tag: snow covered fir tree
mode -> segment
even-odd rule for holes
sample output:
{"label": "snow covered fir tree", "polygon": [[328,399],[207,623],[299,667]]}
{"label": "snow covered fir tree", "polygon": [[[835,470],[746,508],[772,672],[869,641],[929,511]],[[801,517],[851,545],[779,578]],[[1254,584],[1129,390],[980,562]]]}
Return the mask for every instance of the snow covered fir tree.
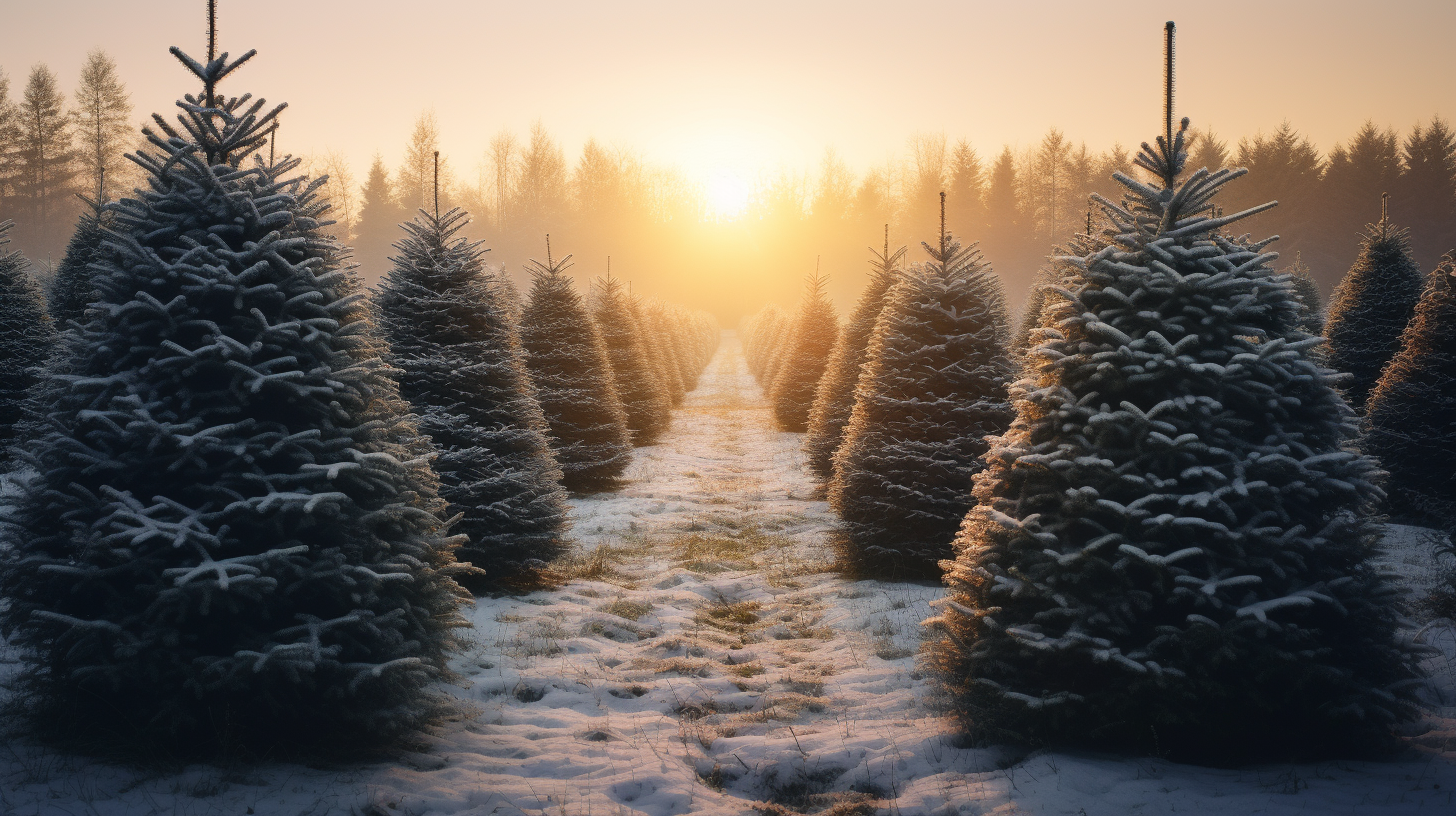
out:
{"label": "snow covered fir tree", "polygon": [[620,279],[611,277],[610,273],[604,278],[598,278],[593,292],[592,315],[605,344],[612,367],[613,379],[627,415],[628,424],[635,446],[653,445],[671,424],[671,402],[669,394],[659,378],[647,348],[647,342],[635,317],[631,297]]}
{"label": "snow covered fir tree", "polygon": [[774,418],[780,429],[792,432],[802,432],[806,430],[816,391],[838,337],[838,319],[825,291],[827,279],[817,273],[808,279],[799,311],[795,317],[784,354],[770,392]]}
{"label": "snow covered fir tree", "polygon": [[1436,270],[1404,333],[1400,351],[1385,370],[1370,399],[1364,448],[1379,459],[1388,476],[1384,485],[1389,511],[1395,518],[1452,532],[1456,530],[1456,313],[1456,263],[1450,255]]}
{"label": "snow covered fir tree", "polygon": [[12,222],[0,222],[0,462],[10,463],[9,446],[16,441],[17,427],[25,418],[27,394],[38,380],[41,367],[50,353],[54,337],[52,321],[47,314],[43,295],[27,269],[27,263],[19,251],[7,251]]}
{"label": "snow covered fir tree", "polygon": [[1368,227],[1355,262],[1334,292],[1325,328],[1330,347],[1329,366],[1350,376],[1343,387],[1346,397],[1358,413],[1364,413],[1369,396],[1386,366],[1399,349],[1401,336],[1413,313],[1424,287],[1424,277],[1412,257],[1408,233],[1391,225],[1387,216],[1379,223]]}
{"label": "snow covered fir tree", "polygon": [[432,464],[440,480],[440,497],[449,503],[449,514],[461,516],[451,530],[468,538],[455,555],[485,572],[484,579],[472,578],[468,586],[474,591],[533,582],[541,568],[565,551],[568,525],[561,471],[548,443],[548,425],[530,379],[521,342],[484,270],[481,245],[458,234],[469,221],[464,210],[453,209],[439,216],[421,211],[414,221],[402,225],[407,236],[396,245],[398,255],[375,296],[375,308],[391,349],[390,361],[400,372],[400,391],[419,417],[419,426],[439,451]]}
{"label": "snow covered fir tree", "polygon": [[1287,278],[1269,269],[1265,243],[1228,237],[1220,229],[1273,205],[1212,218],[1212,200],[1241,170],[1184,172],[1187,119],[1175,135],[1170,112],[1166,133],[1135,159],[1154,181],[1114,175],[1127,192],[1121,205],[1098,200],[1112,224],[1111,245],[1071,262],[1078,272],[1057,290],[1027,372],[1011,393],[1019,414],[1009,431],[993,443],[945,577],[950,592],[928,624],[939,631],[929,652],[965,728],[978,740],[1143,753],[1217,764],[1377,753],[1390,746],[1392,727],[1412,717],[1416,654],[1397,639],[1399,611],[1395,587],[1373,562],[1380,530],[1370,514],[1379,496],[1376,462],[1352,449],[1356,420],[1314,352],[1321,342],[1301,329],[1301,306]]}
{"label": "snow covered fir tree", "polygon": [[519,326],[526,364],[549,429],[552,447],[562,471],[564,487],[576,492],[591,492],[616,488],[631,458],[632,443],[626,413],[618,394],[604,342],[571,278],[563,273],[570,265],[570,256],[553,261],[548,250],[547,263],[531,262],[529,269],[533,279],[529,299]]}
{"label": "snow covered fir tree", "polygon": [[94,745],[114,740],[184,759],[210,753],[291,751],[313,745],[367,744],[424,726],[446,705],[432,684],[448,677],[463,591],[450,576],[456,570],[428,454],[381,356],[383,349],[343,250],[325,234],[327,203],[290,157],[270,166],[257,154],[280,110],[248,96],[222,96],[215,87],[255,53],[231,61],[210,51],[205,63],[171,50],[204,88],[180,101],[179,126],[158,116],[135,160],[147,175],[141,196],[114,204],[114,230],[94,268],[98,299],[40,394],[41,425],[22,451],[35,472],[5,523],[0,588],[7,599],[0,622],[26,664],[18,687],[25,717],[41,733]]}
{"label": "snow covered fir tree", "polygon": [[51,285],[48,302],[49,312],[57,328],[64,329],[72,321],[80,321],[95,292],[90,265],[100,259],[105,232],[112,219],[111,212],[99,201],[87,199],[89,210],[82,213]]}
{"label": "snow covered fir tree", "polygon": [[1318,285],[1312,277],[1308,267],[1297,257],[1294,264],[1287,271],[1291,278],[1291,283],[1300,302],[1303,319],[1301,325],[1306,333],[1319,336],[1324,334],[1325,320],[1323,301]]}
{"label": "snow covered fir tree", "polygon": [[891,254],[886,224],[884,250],[878,253],[872,248],[871,272],[854,310],[842,328],[818,385],[809,416],[804,444],[809,469],[819,481],[827,483],[833,474],[833,457],[841,442],[854,402],[855,391],[876,321],[885,303],[888,291],[900,272],[900,263],[907,251],[903,246]]}
{"label": "snow covered fir tree", "polygon": [[936,246],[922,245],[932,259],[901,275],[890,291],[869,344],[844,439],[833,459],[834,471],[827,497],[844,524],[838,548],[842,566],[855,574],[907,578],[939,578],[941,560],[951,556],[951,545],[961,521],[974,503],[970,493],[973,475],[981,469],[986,437],[1004,431],[1013,417],[1005,392],[1013,370],[1003,345],[1007,331],[1001,286],[974,246],[966,247],[943,229],[940,239]]}

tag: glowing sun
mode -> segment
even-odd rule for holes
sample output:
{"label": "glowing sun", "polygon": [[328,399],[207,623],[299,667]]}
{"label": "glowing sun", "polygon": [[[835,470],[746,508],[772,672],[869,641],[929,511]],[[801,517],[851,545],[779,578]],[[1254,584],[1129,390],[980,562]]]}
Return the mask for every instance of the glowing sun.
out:
{"label": "glowing sun", "polygon": [[707,205],[711,215],[718,218],[731,219],[743,213],[749,202],[752,192],[751,184],[739,173],[729,169],[718,169],[708,177],[704,189]]}

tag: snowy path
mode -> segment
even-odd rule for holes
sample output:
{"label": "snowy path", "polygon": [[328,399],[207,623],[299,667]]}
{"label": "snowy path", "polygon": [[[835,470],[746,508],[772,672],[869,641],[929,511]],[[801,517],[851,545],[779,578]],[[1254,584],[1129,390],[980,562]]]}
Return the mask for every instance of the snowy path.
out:
{"label": "snowy path", "polygon": [[1025,759],[997,750],[959,748],[913,655],[935,587],[846,581],[828,573],[823,540],[834,521],[803,470],[798,435],[773,432],[764,398],[744,367],[740,345],[730,333],[661,444],[638,451],[626,490],[573,501],[580,554],[559,567],[566,579],[557,591],[481,601],[471,610],[475,645],[455,665],[470,685],[455,691],[474,712],[439,731],[430,750],[393,764],[338,771],[288,765],[235,770],[200,767],[165,776],[109,767],[15,744],[0,750],[0,814],[552,814],[724,814],[812,812],[847,814],[1412,813],[1456,813],[1456,738],[1428,733],[1423,755],[1393,763],[1335,763],[1225,771],[1145,761],[1040,753]]}

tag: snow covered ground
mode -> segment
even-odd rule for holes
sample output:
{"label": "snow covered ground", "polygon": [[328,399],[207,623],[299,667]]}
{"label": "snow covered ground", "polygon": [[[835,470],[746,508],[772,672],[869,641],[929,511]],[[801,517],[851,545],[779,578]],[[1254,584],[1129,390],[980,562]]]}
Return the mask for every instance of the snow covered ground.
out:
{"label": "snow covered ground", "polygon": [[[429,750],[392,763],[340,770],[288,765],[235,768],[200,766],[165,773],[110,766],[17,742],[0,747],[0,814],[549,814],[553,816],[787,813],[872,814],[1231,814],[1456,813],[1456,627],[1433,626],[1423,635],[1444,650],[1433,661],[1432,718],[1411,731],[1412,752],[1399,762],[1343,762],[1216,771],[1155,760],[962,748],[937,708],[933,684],[916,667],[919,625],[941,590],[936,586],[847,581],[829,573],[824,539],[834,520],[803,469],[798,435],[774,432],[763,396],[744,367],[740,343],[731,333],[661,444],[638,451],[626,490],[573,501],[578,554],[559,567],[565,583],[556,591],[481,601],[471,610],[475,644],[455,665],[470,683],[454,691],[472,711],[432,736]],[[1391,560],[1420,590],[1431,577],[1429,546],[1414,528],[1393,529]]]}

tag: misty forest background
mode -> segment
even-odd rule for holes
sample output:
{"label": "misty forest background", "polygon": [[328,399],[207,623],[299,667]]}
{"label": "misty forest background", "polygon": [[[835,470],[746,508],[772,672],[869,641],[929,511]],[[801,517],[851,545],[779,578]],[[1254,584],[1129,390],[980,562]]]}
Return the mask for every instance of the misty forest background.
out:
{"label": "misty forest background", "polygon": [[[867,275],[865,246],[880,244],[887,222],[896,245],[932,239],[939,226],[939,192],[945,190],[950,231],[976,242],[1003,283],[1012,309],[1018,309],[1051,251],[1086,229],[1088,195],[1121,196],[1110,174],[1133,171],[1130,150],[1119,144],[1098,151],[1055,128],[1030,147],[975,145],[940,133],[911,135],[901,157],[858,173],[827,148],[818,168],[781,170],[758,179],[742,213],[716,214],[706,192],[675,168],[661,167],[631,149],[590,140],[572,157],[540,121],[523,134],[506,129],[486,137],[477,156],[441,156],[441,210],[462,205],[474,218],[463,233],[491,248],[486,260],[523,281],[525,261],[544,256],[544,235],[578,259],[577,275],[601,275],[611,255],[615,273],[673,301],[703,305],[729,326],[767,300],[791,303],[816,262],[828,276],[826,292],[841,308],[854,300]],[[1438,116],[1399,131],[1368,122],[1325,154],[1288,121],[1254,134],[1193,133],[1190,167],[1248,167],[1247,181],[1229,190],[1222,206],[1229,212],[1276,199],[1281,206],[1248,220],[1242,228],[1258,236],[1278,235],[1281,268],[1303,264],[1327,298],[1356,255],[1362,226],[1380,220],[1381,193],[1390,193],[1390,221],[1409,229],[1413,255],[1428,270],[1456,243],[1456,132]],[[99,49],[87,56],[77,87],[68,92],[46,64],[35,65],[23,78],[0,67],[0,217],[15,221],[12,248],[22,250],[46,286],[86,205],[78,195],[126,196],[138,182],[137,168],[123,157],[142,141],[125,83],[112,60]],[[289,141],[285,112],[275,151],[303,156],[307,174],[327,174],[335,237],[354,248],[362,280],[375,285],[389,268],[400,224],[433,203],[433,159],[442,139],[435,115],[421,113],[398,166],[353,167],[338,151],[308,153]]]}

